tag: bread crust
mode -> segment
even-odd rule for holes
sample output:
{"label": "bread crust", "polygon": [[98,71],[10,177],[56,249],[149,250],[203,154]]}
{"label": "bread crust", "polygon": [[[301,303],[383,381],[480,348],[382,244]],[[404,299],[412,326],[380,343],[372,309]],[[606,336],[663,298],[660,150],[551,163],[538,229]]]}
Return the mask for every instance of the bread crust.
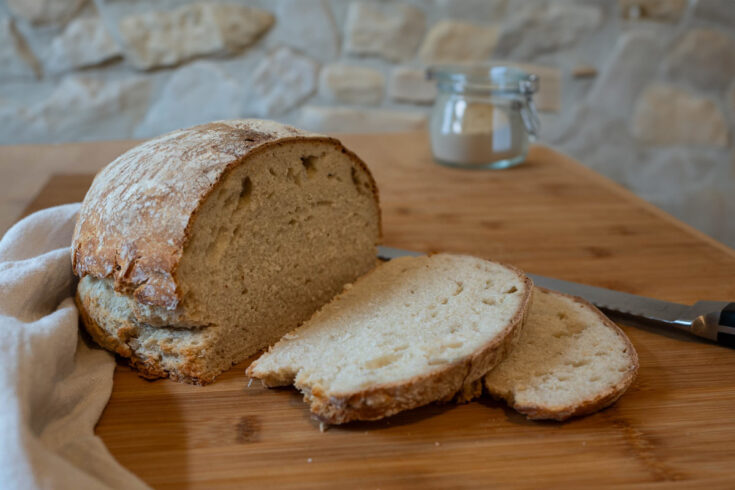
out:
{"label": "bread crust", "polygon": [[199,385],[211,384],[215,379],[216,374],[197,368],[196,357],[194,353],[180,352],[181,361],[172,369],[165,369],[158,359],[151,357],[141,357],[129,344],[130,339],[136,335],[136,327],[132,324],[124,325],[116,329],[114,333],[110,332],[98,323],[94,318],[103,318],[110,313],[99,306],[95,298],[81,295],[78,290],[75,295],[75,302],[85,329],[96,343],[102,347],[113,352],[122,358],[126,358],[129,365],[136,371],[138,375],[146,379],[156,379],[168,377],[175,381]]}
{"label": "bread crust", "polygon": [[603,324],[614,331],[621,339],[627,347],[627,351],[631,359],[631,368],[617,384],[589,399],[575,405],[549,406],[530,404],[524,404],[516,402],[511,393],[498,394],[493,396],[504,400],[515,410],[525,415],[532,420],[550,420],[563,421],[571,418],[590,414],[610,406],[622,396],[632,384],[636,377],[639,367],[639,361],[637,353],[633,345],[623,331],[597,308],[582,298],[539,287],[539,291],[561,295],[591,309],[599,318]]}
{"label": "bread crust", "polygon": [[[458,391],[478,380],[506,357],[517,341],[528,316],[533,292],[533,283],[524,273],[515,267],[502,264],[513,271],[523,282],[525,289],[520,308],[500,333],[469,356],[425,375],[417,376],[401,382],[380,384],[364,390],[327,395],[317,387],[294,385],[304,392],[304,401],[310,404],[311,411],[329,424],[340,424],[356,420],[377,420],[402,411],[418,407],[435,401],[444,402],[452,399]],[[246,370],[249,376],[253,375],[257,360]],[[262,380],[266,386],[271,386],[267,377]],[[272,385],[281,385],[280,381]]]}
{"label": "bread crust", "polygon": [[269,121],[251,120],[234,120],[214,122],[172,132],[139,145],[120,156],[98,174],[84,200],[74,232],[71,250],[72,268],[79,278],[89,275],[100,278],[113,278],[115,292],[131,295],[140,304],[176,309],[182,299],[176,273],[201,205],[225,180],[229,173],[259,153],[287,143],[309,141],[327,143],[350,158],[368,177],[375,202],[379,206],[377,186],[365,163],[338,140]]}

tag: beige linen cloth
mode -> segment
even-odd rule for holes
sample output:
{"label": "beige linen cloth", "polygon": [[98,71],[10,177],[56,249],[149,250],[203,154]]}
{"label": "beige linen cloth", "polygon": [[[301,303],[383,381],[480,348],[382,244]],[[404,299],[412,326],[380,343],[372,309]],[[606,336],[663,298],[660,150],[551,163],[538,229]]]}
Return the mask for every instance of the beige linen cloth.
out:
{"label": "beige linen cloth", "polygon": [[10,229],[0,242],[0,487],[23,489],[45,488],[62,489],[143,489],[148,488],[142,481],[118,464],[94,432],[94,428],[111,394],[115,362],[113,356],[104,350],[88,347],[78,334],[78,313],[72,298],[74,284],[70,261],[70,243],[79,205],[71,204],[41,211],[28,217]]}

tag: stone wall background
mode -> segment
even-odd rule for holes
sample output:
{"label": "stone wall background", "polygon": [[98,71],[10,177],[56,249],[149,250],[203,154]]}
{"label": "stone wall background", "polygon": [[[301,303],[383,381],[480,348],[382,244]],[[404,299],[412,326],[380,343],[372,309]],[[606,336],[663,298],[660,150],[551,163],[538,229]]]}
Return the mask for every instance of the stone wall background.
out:
{"label": "stone wall background", "polygon": [[423,67],[434,62],[494,60],[513,61],[541,76],[542,92],[536,99],[542,113],[541,141],[560,149],[719,240],[735,247],[735,151],[735,0],[419,0],[355,1],[343,0],[224,0],[220,1],[128,0],[0,0],[0,144],[139,138],[214,119],[250,116],[276,119],[318,131],[384,131],[423,128],[435,94],[433,86],[422,79]]}

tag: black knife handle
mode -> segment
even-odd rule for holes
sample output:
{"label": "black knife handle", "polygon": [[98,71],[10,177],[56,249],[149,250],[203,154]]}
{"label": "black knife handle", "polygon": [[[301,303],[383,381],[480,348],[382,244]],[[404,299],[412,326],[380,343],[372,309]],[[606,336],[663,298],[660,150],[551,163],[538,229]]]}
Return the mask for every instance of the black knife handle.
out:
{"label": "black knife handle", "polygon": [[[720,326],[735,329],[735,303],[730,303],[724,308],[723,308],[720,314],[719,322]],[[718,332],[717,341],[720,344],[735,348],[735,334],[723,332],[722,329]]]}

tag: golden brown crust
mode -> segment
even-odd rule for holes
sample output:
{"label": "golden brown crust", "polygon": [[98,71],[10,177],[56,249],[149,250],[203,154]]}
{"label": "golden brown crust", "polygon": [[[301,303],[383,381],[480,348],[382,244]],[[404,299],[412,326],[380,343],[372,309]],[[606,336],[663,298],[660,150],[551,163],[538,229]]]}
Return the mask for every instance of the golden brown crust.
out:
{"label": "golden brown crust", "polygon": [[147,379],[170,378],[176,381],[200,385],[204,385],[214,382],[215,376],[197,369],[195,356],[191,353],[184,352],[183,359],[175,369],[165,369],[158,360],[152,357],[139,357],[129,343],[130,339],[136,337],[138,327],[130,323],[119,326],[114,334],[109,332],[100,326],[94,317],[103,317],[110,312],[101,311],[97,302],[89,296],[82,297],[77,290],[75,300],[83,326],[97,344],[128,360],[130,367],[134,369],[139,376]]}
{"label": "golden brown crust", "polygon": [[639,366],[638,355],[633,345],[623,331],[597,308],[582,298],[538,287],[542,291],[561,295],[591,309],[600,319],[603,324],[615,332],[627,346],[627,351],[631,358],[631,368],[617,384],[592,398],[576,405],[556,406],[558,407],[516,403],[511,394],[497,397],[504,399],[512,408],[533,420],[540,420],[545,419],[563,421],[573,417],[588,415],[611,405],[623,395],[635,380]]}
{"label": "golden brown crust", "polygon": [[482,396],[483,392],[483,380],[481,378],[467,385],[463,386],[461,390],[454,394],[449,398],[445,400],[441,402],[451,403],[449,402],[460,404],[468,403]]}
{"label": "golden brown crust", "polygon": [[115,290],[132,296],[141,304],[175,309],[181,298],[176,276],[177,269],[199,209],[204,200],[221,185],[228,173],[262,151],[288,143],[306,141],[329,143],[346,155],[367,174],[376,203],[379,199],[376,184],[365,163],[336,139],[310,133],[268,121],[240,120],[215,122],[169,133],[137,146],[119,157],[97,175],[83,203],[75,230],[71,250],[73,270],[79,278],[89,275],[100,278],[113,277]]}
{"label": "golden brown crust", "polygon": [[[379,385],[361,391],[328,396],[320,390],[306,387],[298,387],[305,390],[304,400],[310,403],[311,410],[327,423],[340,424],[355,420],[377,420],[408,409],[415,408],[436,401],[445,401],[452,398],[459,390],[480,378],[505,358],[519,338],[523,324],[527,318],[533,291],[533,285],[530,279],[518,269],[507,265],[523,280],[526,290],[521,301],[521,307],[499,334],[480,348],[471,356],[428,374],[415,377],[407,381]],[[249,367],[248,374],[253,373]]]}

